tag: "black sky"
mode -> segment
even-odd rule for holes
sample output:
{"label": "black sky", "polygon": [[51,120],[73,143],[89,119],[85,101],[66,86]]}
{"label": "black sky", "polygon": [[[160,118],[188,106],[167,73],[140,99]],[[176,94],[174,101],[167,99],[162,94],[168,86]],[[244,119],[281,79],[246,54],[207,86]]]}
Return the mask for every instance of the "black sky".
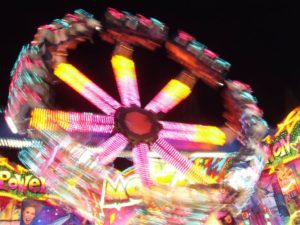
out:
{"label": "black sky", "polygon": [[[81,8],[93,14],[100,21],[107,7],[113,7],[120,11],[124,10],[133,14],[138,13],[148,17],[153,17],[163,22],[170,27],[170,33],[174,32],[178,29],[186,31],[192,35],[199,41],[231,63],[232,67],[227,75],[227,79],[236,79],[250,84],[258,100],[258,104],[265,113],[265,118],[271,126],[275,126],[293,109],[300,104],[300,73],[299,52],[300,48],[299,37],[300,7],[290,1],[238,1],[234,3],[227,1],[138,1],[70,1],[11,1],[1,10],[0,61],[0,106],[4,107],[7,100],[10,71],[17,58],[22,45],[29,43],[32,39],[38,26],[51,23],[53,19],[61,18],[67,13],[71,13],[76,9]],[[176,75],[179,66],[167,58],[163,51],[152,52],[142,49],[137,49],[134,58],[136,62],[142,102],[144,106],[164,85],[168,80]],[[215,91],[202,83],[198,82],[191,96],[169,114],[166,119],[185,122],[199,122],[207,124],[218,124],[222,123],[223,106],[219,91]],[[109,58],[113,47],[97,39],[93,46],[87,42],[70,55],[70,60],[113,96],[118,98],[116,89],[109,65]],[[57,108],[80,111],[95,111],[95,109],[75,93],[62,85],[56,88]]]}

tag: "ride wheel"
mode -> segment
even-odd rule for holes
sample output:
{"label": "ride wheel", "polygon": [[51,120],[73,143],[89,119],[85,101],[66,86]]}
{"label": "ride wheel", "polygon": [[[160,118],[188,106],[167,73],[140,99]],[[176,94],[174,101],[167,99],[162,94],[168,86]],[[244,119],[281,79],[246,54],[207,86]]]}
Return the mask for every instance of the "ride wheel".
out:
{"label": "ride wheel", "polygon": [[[6,121],[14,132],[42,140],[41,144],[22,150],[19,155],[20,160],[37,175],[46,177],[53,191],[77,211],[89,219],[101,224],[103,219],[99,217],[101,210],[100,200],[103,180],[121,175],[110,165],[116,158],[122,156],[131,157],[142,184],[149,191],[144,196],[144,209],[148,209],[148,214],[141,210],[131,220],[132,224],[149,224],[154,216],[160,225],[166,221],[176,224],[184,224],[191,221],[205,222],[208,214],[221,205],[231,210],[238,208],[246,201],[258,176],[251,177],[252,186],[246,187],[245,183],[237,187],[234,183],[238,173],[242,174],[239,163],[247,161],[245,157],[257,155],[258,158],[250,169],[261,171],[264,164],[264,153],[259,142],[268,127],[262,118],[262,112],[256,105],[256,101],[249,86],[240,82],[225,79],[225,75],[229,70],[230,64],[211,51],[186,32],[181,31],[173,38],[168,37],[168,27],[158,20],[109,8],[105,15],[105,21],[101,23],[90,14],[80,9],[71,14],[66,14],[64,18],[54,20],[51,24],[40,27],[33,41],[23,48],[13,70],[8,103],[6,110]],[[170,111],[190,95],[195,84],[199,79],[213,88],[224,88],[225,104],[227,111],[224,115],[227,121],[222,128],[216,127],[162,120],[162,116]],[[107,92],[67,61],[70,50],[76,49],[78,44],[91,39],[96,32],[103,41],[111,43],[114,47],[111,62],[120,98],[119,101],[110,96]],[[135,67],[133,57],[135,48],[145,48],[152,51],[163,47],[167,55],[182,67],[182,71],[165,85],[144,108],[141,104]],[[184,149],[176,148],[176,143],[189,142],[219,146],[225,145],[232,134],[240,141],[242,148],[228,176],[222,184],[218,184],[200,168],[193,164],[190,159],[180,152]],[[186,192],[183,198],[172,195],[161,196],[171,187],[161,186],[153,181],[150,171],[150,155],[160,158],[173,166],[190,180],[190,185],[175,191]],[[58,81],[64,82],[97,108],[100,113],[63,111],[56,109],[51,91]],[[227,195],[220,194],[226,185],[227,190],[244,191],[242,199],[234,198],[231,203],[224,202]],[[96,134],[102,138],[92,144],[75,138],[73,134]],[[214,190],[220,195],[215,199],[209,196]],[[210,205],[203,208],[198,206],[202,201]],[[186,219],[179,219],[179,214],[186,213]],[[160,205],[160,210],[152,210]],[[199,193],[203,198],[199,201]],[[177,206],[182,203],[182,208]]]}

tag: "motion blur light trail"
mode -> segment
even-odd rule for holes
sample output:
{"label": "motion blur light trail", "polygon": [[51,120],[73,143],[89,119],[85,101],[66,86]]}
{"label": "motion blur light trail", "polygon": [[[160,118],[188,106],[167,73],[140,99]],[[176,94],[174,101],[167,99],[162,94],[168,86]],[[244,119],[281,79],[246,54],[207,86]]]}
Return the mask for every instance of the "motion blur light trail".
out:
{"label": "motion blur light trail", "polygon": [[[109,8],[105,14],[105,21],[101,22],[97,20],[89,13],[80,9],[71,14],[66,14],[64,18],[54,20],[51,24],[40,27],[32,43],[23,48],[12,72],[13,77],[9,88],[9,99],[4,115],[16,132],[41,141],[41,146],[29,146],[21,151],[19,155],[20,160],[36,174],[45,176],[54,192],[75,211],[97,224],[102,224],[108,219],[102,217],[101,201],[103,194],[101,188],[106,179],[117,180],[123,176],[112,167],[112,162],[126,150],[131,149],[134,164],[143,188],[141,192],[141,203],[131,217],[127,218],[121,223],[136,224],[188,224],[195,223],[206,224],[210,214],[225,210],[236,216],[243,208],[254,191],[254,187],[265,164],[267,158],[264,149],[260,143],[268,128],[250,87],[244,83],[225,79],[225,75],[229,70],[230,64],[211,51],[186,32],[181,31],[173,38],[168,37],[168,27],[158,20]],[[214,88],[224,87],[225,115],[226,122],[223,127],[204,126],[199,124],[187,124],[170,121],[164,121],[162,117],[189,96],[195,83],[199,80]],[[114,46],[111,62],[121,102],[114,99],[85,75],[68,62],[68,50],[76,48],[78,44],[92,38],[95,33]],[[141,105],[134,62],[132,58],[135,48],[142,47],[152,51],[164,47],[169,56],[183,68],[175,78],[170,80],[144,108]],[[226,138],[233,135],[241,146],[233,164],[222,181],[218,182],[210,176],[198,165],[180,152],[189,149],[177,149],[173,143],[189,143],[203,145],[210,145],[213,150],[231,142]],[[103,114],[56,111],[50,92],[58,79],[64,82],[103,112]],[[155,181],[151,172],[149,154],[154,152],[162,160],[176,168],[188,181],[185,185],[161,184]],[[100,138],[92,144],[82,134],[96,134]],[[194,153],[202,151],[197,149]]]}

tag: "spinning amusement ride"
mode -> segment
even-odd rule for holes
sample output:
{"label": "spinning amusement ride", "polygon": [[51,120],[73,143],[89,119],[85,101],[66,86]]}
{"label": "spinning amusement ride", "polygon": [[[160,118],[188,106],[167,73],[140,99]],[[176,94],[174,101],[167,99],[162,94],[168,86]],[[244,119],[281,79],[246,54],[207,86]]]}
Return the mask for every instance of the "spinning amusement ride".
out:
{"label": "spinning amusement ride", "polygon": [[[12,131],[39,141],[33,146],[23,149],[19,155],[20,160],[38,176],[45,177],[52,192],[60,198],[53,201],[61,202],[94,223],[103,224],[105,220],[100,203],[103,196],[102,184],[107,179],[117,179],[122,175],[111,165],[118,156],[132,158],[135,170],[139,176],[142,189],[138,190],[141,202],[129,213],[125,212],[118,224],[202,224],[209,223],[210,215],[225,211],[234,216],[240,212],[253,192],[255,185],[266,162],[266,153],[261,141],[268,128],[249,85],[224,78],[231,65],[183,30],[179,31],[175,37],[169,37],[167,25],[155,19],[120,11],[110,8],[106,11],[104,21],[100,22],[84,10],[77,10],[72,14],[67,14],[61,19],[54,20],[51,24],[39,27],[33,41],[23,48],[13,69],[5,118]],[[208,126],[163,120],[162,117],[190,95],[197,81],[203,82],[214,89],[223,88],[226,124],[222,127]],[[120,99],[116,100],[103,89],[68,62],[68,55],[81,43],[91,39],[96,35],[114,47],[111,62]],[[133,57],[135,48],[145,48],[151,52],[163,47],[164,53],[182,67],[182,71],[165,85],[144,108],[140,100],[136,71]],[[189,155],[202,149],[181,149],[176,147],[176,143],[187,142],[211,145],[217,147],[232,143],[232,137],[239,142],[240,148],[223,180],[217,181],[208,176],[202,168],[191,161]],[[74,112],[57,110],[52,92],[58,81],[65,83],[100,110],[99,113],[83,112]],[[173,166],[188,182],[183,185],[163,184],[156,182],[150,168],[153,157]],[[100,137],[97,142],[79,141],[75,134],[92,134]]]}

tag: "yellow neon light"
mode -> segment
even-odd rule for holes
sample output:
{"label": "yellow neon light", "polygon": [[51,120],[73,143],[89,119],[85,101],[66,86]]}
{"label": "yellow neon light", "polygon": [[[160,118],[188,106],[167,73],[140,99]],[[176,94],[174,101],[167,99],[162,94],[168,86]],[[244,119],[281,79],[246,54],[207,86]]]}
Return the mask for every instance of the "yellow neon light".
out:
{"label": "yellow neon light", "polygon": [[289,133],[291,133],[293,130],[296,124],[296,123],[300,121],[300,107],[298,107],[291,112],[288,115],[281,124],[277,125],[277,131],[275,135],[274,135],[275,137],[279,135],[282,131],[286,130]]}
{"label": "yellow neon light", "polygon": [[175,103],[177,103],[181,101],[187,97],[191,92],[191,91],[190,87],[176,79],[173,79],[169,81],[169,83],[164,87],[165,88],[161,91],[170,97],[172,97],[173,98]]}
{"label": "yellow neon light", "polygon": [[[293,141],[293,143],[290,142],[290,136],[296,128],[296,124],[300,122],[300,107],[298,107],[291,112],[290,112],[283,122],[277,125],[277,131],[274,136],[268,136],[264,139],[265,143],[270,145],[272,157],[270,158],[266,168],[270,169],[269,170],[269,174],[275,172],[278,165],[287,163],[296,159],[299,158],[300,154],[298,150],[297,146],[300,140],[300,136],[296,137]],[[283,132],[287,132],[287,136],[284,138],[280,136]],[[274,143],[273,142],[279,138],[279,140]]]}
{"label": "yellow neon light", "polygon": [[115,72],[116,78],[122,80],[132,79],[136,79],[135,66],[133,61],[132,60],[121,55],[114,55],[111,60],[112,65]]}
{"label": "yellow neon light", "polygon": [[209,126],[195,126],[196,130],[196,132],[193,137],[193,141],[199,142],[203,142],[218,145],[224,145],[226,141],[226,136],[224,132],[218,128],[217,127]]}
{"label": "yellow neon light", "polygon": [[70,125],[70,114],[66,112],[60,111],[55,111],[44,109],[38,108],[40,109],[34,109],[31,114],[30,125],[30,127],[42,130],[58,130],[59,128],[68,129]]}
{"label": "yellow neon light", "polygon": [[89,79],[82,73],[72,65],[70,64],[65,63],[61,63],[57,65],[54,71],[54,74],[59,78],[69,85],[74,89],[79,92],[81,92],[85,89],[86,85],[93,82]]}
{"label": "yellow neon light", "polygon": [[13,166],[9,164],[9,160],[6,158],[0,158],[0,166],[5,167],[13,171],[17,172],[15,168],[14,166],[13,168]]}

